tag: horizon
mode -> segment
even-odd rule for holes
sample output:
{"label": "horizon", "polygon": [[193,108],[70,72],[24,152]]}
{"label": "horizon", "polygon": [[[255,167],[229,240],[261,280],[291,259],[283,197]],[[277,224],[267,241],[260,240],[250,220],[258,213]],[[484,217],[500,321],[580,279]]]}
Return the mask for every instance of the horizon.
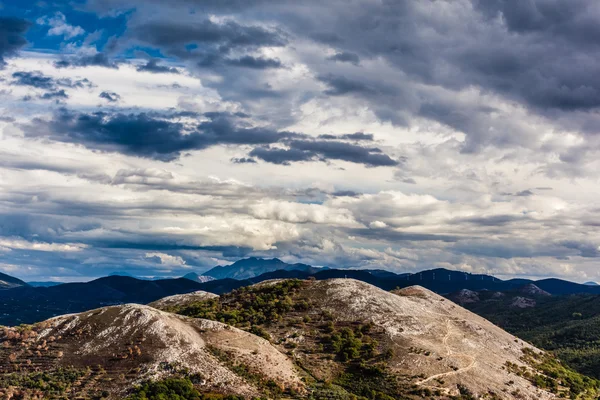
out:
{"label": "horizon", "polygon": [[[29,283],[49,282],[58,283],[86,283],[98,279],[113,276],[121,276],[144,280],[167,279],[174,279],[183,278],[186,274],[195,273],[201,276],[212,269],[209,268],[203,271],[190,270],[179,275],[161,275],[147,276],[135,275],[122,271],[114,271],[104,275],[97,276],[79,277],[82,279],[62,280],[57,277],[55,279],[37,280],[26,280],[14,275],[10,275]],[[449,271],[466,273],[472,275],[487,275],[503,281],[507,281],[513,279],[524,279],[534,281],[538,281],[548,279],[563,279],[553,276],[521,276],[517,277],[511,276],[503,276],[491,274],[475,272],[469,272],[444,268],[431,268],[415,271],[393,271],[383,268],[375,268],[377,269],[395,273],[401,275],[407,273],[413,275],[432,270],[439,269],[444,269]],[[366,270],[373,270],[373,268],[339,267],[325,266],[316,266],[310,265],[315,268],[325,268],[339,270],[353,270],[357,271]],[[225,265],[216,265],[211,268],[222,266],[229,266],[234,264],[239,261],[250,259],[267,260],[273,259],[263,259],[255,257],[249,257],[237,260]],[[567,279],[564,280],[584,285],[587,283],[598,284],[594,281],[574,281]]]}
{"label": "horizon", "polygon": [[294,2],[232,1],[83,0],[42,2],[35,0],[0,0],[0,271],[27,281],[88,279],[119,271],[138,276],[179,276],[250,256],[310,264],[388,270],[395,273],[441,268],[506,277],[553,277],[577,282],[600,281],[600,208],[596,205],[600,194],[600,62],[600,49],[593,39],[600,23],[597,1],[585,0],[575,2],[535,0],[519,5],[504,1],[459,0],[450,2],[386,1],[381,2],[305,1]]}

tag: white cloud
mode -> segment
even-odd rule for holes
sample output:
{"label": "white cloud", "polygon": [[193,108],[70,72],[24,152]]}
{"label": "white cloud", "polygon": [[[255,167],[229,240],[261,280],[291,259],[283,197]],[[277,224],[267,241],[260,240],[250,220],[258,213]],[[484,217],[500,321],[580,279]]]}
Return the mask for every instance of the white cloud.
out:
{"label": "white cloud", "polygon": [[81,35],[85,34],[85,30],[79,26],[74,26],[67,23],[66,18],[64,14],[60,12],[56,12],[54,16],[50,17],[44,17],[38,18],[37,23],[41,25],[46,25],[51,27],[48,31],[48,35],[55,36],[62,36],[66,39],[71,39]]}

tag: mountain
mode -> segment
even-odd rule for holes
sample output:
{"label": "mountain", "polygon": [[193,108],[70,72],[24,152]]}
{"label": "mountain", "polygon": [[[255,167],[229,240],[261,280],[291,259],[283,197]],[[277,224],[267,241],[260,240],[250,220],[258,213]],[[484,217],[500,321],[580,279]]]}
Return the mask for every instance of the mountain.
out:
{"label": "mountain", "polygon": [[29,285],[23,281],[19,279],[3,273],[0,273],[0,290],[6,289],[10,289],[20,287],[25,287]]}
{"label": "mountain", "polygon": [[[267,261],[270,268],[282,266],[286,269],[279,269],[245,279],[224,278],[220,279],[211,279],[204,274],[200,279],[209,281],[202,283],[187,278],[146,280],[137,278],[120,276],[111,276],[84,283],[72,283],[46,287],[19,286],[6,290],[0,290],[0,324],[8,325],[38,322],[50,317],[67,313],[79,312],[108,305],[122,304],[127,302],[145,304],[166,296],[189,293],[199,290],[217,294],[223,294],[242,287],[273,279],[310,279],[323,280],[337,278],[352,278],[371,284],[385,290],[390,290],[416,285],[422,286],[437,293],[449,296],[463,289],[476,292],[483,298],[487,298],[488,293],[511,293],[519,288],[533,283],[533,281],[518,279],[503,281],[492,276],[471,274],[443,269],[428,270],[413,274],[397,274],[382,270],[363,270],[316,268],[300,264],[287,264],[276,259]],[[539,290],[555,295],[564,295],[580,293],[600,294],[600,288],[556,279],[539,280],[534,283]],[[260,263],[265,260],[247,259],[224,268],[238,277],[260,271],[260,266],[254,269],[243,266],[249,264]],[[518,302],[515,306],[532,306],[527,300]],[[458,304],[464,304],[460,299],[453,298]],[[232,268],[235,264],[244,268]],[[217,271],[228,272],[222,269]]]}
{"label": "mountain", "polygon": [[598,286],[600,285],[596,282],[590,281],[586,282],[585,281],[584,285],[593,286]]}
{"label": "mountain", "polygon": [[324,268],[318,268],[305,264],[288,264],[276,258],[272,259],[263,259],[253,257],[244,259],[227,266],[216,266],[202,275],[207,276],[217,279],[229,278],[238,280],[254,278],[262,274],[279,270],[292,271],[292,270],[306,272],[311,274],[321,270]]}
{"label": "mountain", "polygon": [[132,392],[132,388],[141,381],[161,379],[166,377],[184,379],[192,382],[205,393],[215,393],[214,398],[221,398],[216,394],[233,394],[249,398],[270,397],[272,392],[303,393],[304,386],[291,360],[264,339],[230,326],[214,321],[187,318],[164,312],[145,306],[130,304],[103,308],[79,314],[57,317],[27,328],[6,328],[0,332],[0,398],[69,398],[122,399]]}
{"label": "mountain", "polygon": [[44,281],[31,281],[26,283],[29,285],[35,287],[48,287],[60,285],[65,283],[64,282]]}
{"label": "mountain", "polygon": [[127,303],[137,303],[144,304],[170,295],[193,292],[202,289],[201,284],[183,278],[148,281],[130,277],[116,276],[110,276],[83,283],[70,283],[49,287],[34,287],[26,286],[0,291],[0,325],[13,325],[37,322],[53,316],[84,311],[103,306]]}
{"label": "mountain", "polygon": [[182,277],[183,278],[191,280],[200,283],[205,283],[215,279],[215,278],[208,276],[201,276],[194,272],[190,272]]}
{"label": "mountain", "polygon": [[[351,279],[310,280],[304,281],[292,279],[267,281],[198,303],[170,307],[173,311],[191,317],[217,319],[268,338],[282,352],[286,351],[298,366],[312,378],[306,382],[313,398],[350,398],[360,396],[376,399],[446,399],[451,398],[470,399],[479,398],[502,399],[555,399],[560,389],[567,397],[582,394],[596,396],[595,380],[586,380],[575,372],[564,368],[551,356],[520,340],[484,319],[424,288],[415,286],[388,292],[366,283]],[[585,383],[582,387],[567,380],[567,376]]]}

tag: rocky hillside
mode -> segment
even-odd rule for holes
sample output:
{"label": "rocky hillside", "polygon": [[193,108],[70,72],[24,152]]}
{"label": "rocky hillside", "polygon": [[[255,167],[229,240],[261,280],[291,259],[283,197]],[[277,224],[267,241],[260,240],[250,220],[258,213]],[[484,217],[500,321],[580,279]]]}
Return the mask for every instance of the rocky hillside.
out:
{"label": "rocky hillside", "polygon": [[[31,326],[4,329],[0,335],[0,378],[1,398],[101,398],[134,400],[152,398],[202,399],[247,398],[392,400],[397,399],[552,399],[562,397],[585,400],[598,397],[599,382],[582,376],[564,367],[552,357],[518,339],[482,318],[424,288],[416,286],[389,292],[353,279],[305,280],[269,280],[220,296],[202,292],[166,298],[152,304],[170,311],[161,311],[148,306],[130,305],[107,307],[84,313],[59,317]],[[168,392],[173,397],[159,397]],[[147,391],[157,394],[148,398]]]}
{"label": "rocky hillside", "polygon": [[[551,399],[562,394],[566,396],[595,396],[597,383],[564,368],[548,355],[514,337],[486,320],[423,288],[415,286],[390,293],[363,282],[347,279],[333,279],[325,281],[306,281],[290,280],[265,282],[208,300],[171,309],[182,314],[224,321],[270,339],[282,352],[287,351],[290,356],[308,375],[308,389],[314,397],[345,398],[360,396],[367,398],[450,398]],[[582,382],[581,387],[567,383],[574,379]]]}
{"label": "rocky hillside", "polygon": [[190,305],[194,303],[200,302],[218,297],[218,295],[211,293],[203,291],[197,291],[192,293],[175,295],[166,297],[150,303],[148,305],[154,308],[161,310],[167,311],[171,307],[184,307]]}
{"label": "rocky hillside", "polygon": [[304,387],[291,361],[264,339],[219,322],[188,318],[160,311],[147,306],[129,304],[103,308],[79,314],[58,317],[29,327],[5,328],[0,334],[0,398],[97,398],[123,399],[134,385],[146,380],[177,376],[189,379],[204,392],[231,393],[248,397],[267,396],[276,389],[278,394],[284,392],[302,393]]}

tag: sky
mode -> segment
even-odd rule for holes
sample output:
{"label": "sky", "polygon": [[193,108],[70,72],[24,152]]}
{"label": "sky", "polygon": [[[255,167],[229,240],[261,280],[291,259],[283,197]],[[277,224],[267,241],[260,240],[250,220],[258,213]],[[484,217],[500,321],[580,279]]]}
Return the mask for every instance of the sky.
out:
{"label": "sky", "polygon": [[293,0],[90,0],[54,1],[0,0],[0,271],[26,280],[82,281],[119,271],[145,277],[178,276],[253,256],[341,268],[383,268],[399,273],[440,267],[501,277],[557,277],[581,282],[600,279],[600,131],[600,3],[594,0]]}

